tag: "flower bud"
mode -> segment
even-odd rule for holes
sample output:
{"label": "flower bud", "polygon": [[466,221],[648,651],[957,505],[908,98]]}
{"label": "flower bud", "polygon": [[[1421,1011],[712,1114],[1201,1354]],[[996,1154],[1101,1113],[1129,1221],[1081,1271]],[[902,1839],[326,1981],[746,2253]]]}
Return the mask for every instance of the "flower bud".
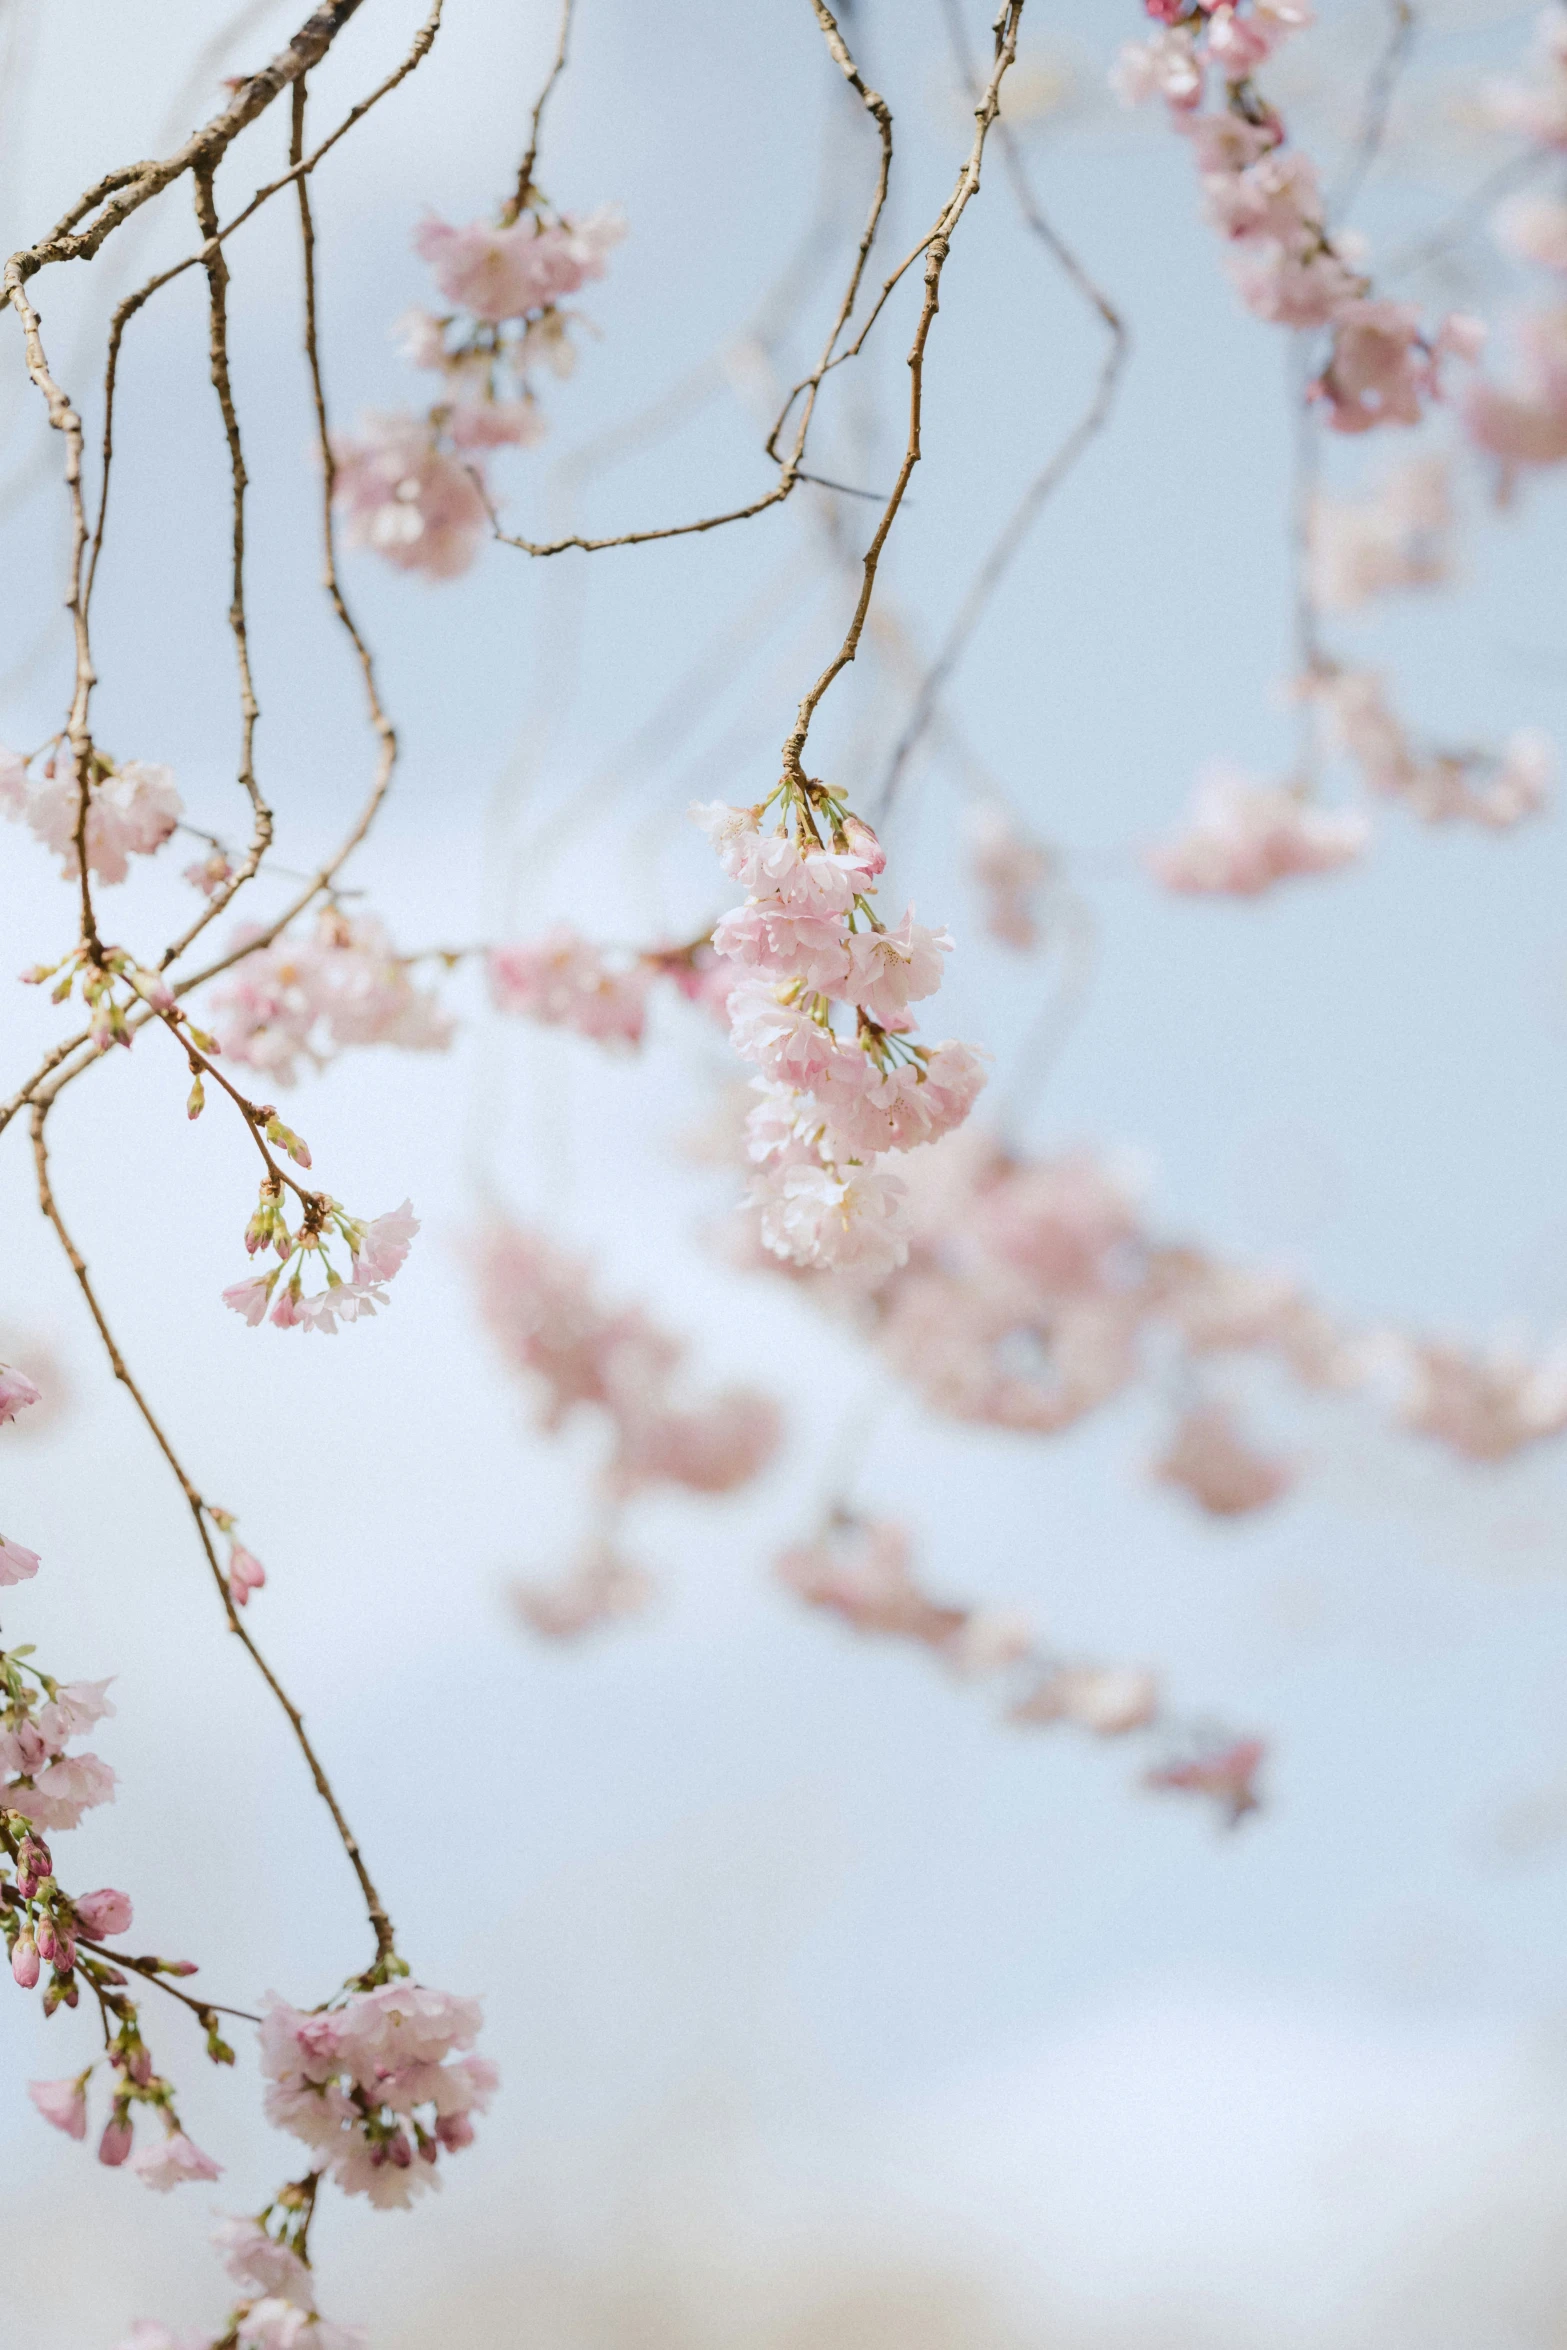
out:
{"label": "flower bud", "polygon": [[116,2111],[105,2128],[99,2144],[98,2158],[101,2163],[110,2167],[122,2166],[130,2153],[133,2142],[133,2133],[128,2118]]}
{"label": "flower bud", "polygon": [[11,1962],[13,1977],[18,1986],[26,1990],[36,1987],[40,1973],[40,1960],[36,1943],[31,1933],[25,1930],[19,1936],[13,1949]]}

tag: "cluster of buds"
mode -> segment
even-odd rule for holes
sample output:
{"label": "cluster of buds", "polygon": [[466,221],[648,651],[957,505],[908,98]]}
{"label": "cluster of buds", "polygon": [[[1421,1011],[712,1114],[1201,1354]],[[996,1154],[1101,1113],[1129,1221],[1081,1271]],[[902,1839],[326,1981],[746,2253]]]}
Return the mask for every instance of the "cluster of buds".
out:
{"label": "cluster of buds", "polygon": [[37,838],[61,859],[62,878],[75,880],[81,872],[79,846],[84,843],[88,870],[104,883],[119,883],[126,879],[131,854],[151,855],[168,840],[180,820],[182,804],[169,767],[136,761],[118,764],[94,746],[88,754],[87,802],[84,819],[77,755],[68,741],[57,736],[40,752],[24,756],[0,747],[0,811],[26,822]]}
{"label": "cluster of buds", "polygon": [[229,1544],[229,1558],[225,1580],[230,1599],[237,1608],[246,1606],[252,1592],[261,1589],[266,1584],[266,1574],[261,1562],[233,1536],[236,1521],[232,1513],[208,1504],[207,1514],[215,1528]]}
{"label": "cluster of buds", "polygon": [[509,206],[498,221],[453,226],[433,217],[420,224],[413,241],[454,310],[444,315],[414,309],[399,323],[403,354],[414,366],[440,374],[442,393],[421,416],[405,412],[366,416],[357,436],[334,439],[335,495],[354,539],[396,566],[439,578],[455,576],[471,565],[489,521],[483,461],[494,448],[530,445],[546,430],[532,382],[540,366],[564,378],[576,361],[563,299],[604,274],[608,252],[626,232],[622,215],[608,206],[579,221],[553,216],[534,190],[519,213]]}
{"label": "cluster of buds", "polygon": [[[251,1257],[270,1251],[280,1260],[267,1272],[225,1289],[222,1300],[253,1328],[270,1316],[273,1325],[334,1333],[340,1323],[368,1317],[388,1302],[385,1285],[401,1268],[419,1224],[406,1200],[400,1208],[369,1221],[354,1218],[325,1193],[301,1194],[302,1210],[297,1227],[288,1223],[282,1178],[270,1173],[262,1182],[257,1208],[246,1229],[245,1246]],[[266,1106],[252,1113],[260,1131],[302,1165],[310,1164],[305,1146]],[[307,1266],[314,1261],[325,1275],[325,1287],[307,1294],[303,1286]],[[350,1267],[346,1276],[331,1260],[334,1242],[347,1252]]]}
{"label": "cluster of buds", "polygon": [[712,947],[742,970],[727,999],[732,1042],[761,1069],[747,1132],[762,1241],[775,1256],[797,1264],[849,1269],[861,1280],[881,1278],[908,1255],[905,1185],[885,1167],[887,1157],[935,1140],[962,1124],[985,1080],[978,1056],[964,1043],[917,1044],[908,1007],[938,989],[951,935],[916,923],[911,906],[895,929],[882,924],[871,903],[886,858],[872,829],[822,782],[787,774],[766,801],[746,810],[717,802],[692,809],[729,875],[750,892],[714,929]]}
{"label": "cluster of buds", "polygon": [[[134,1035],[127,1016],[139,1000],[159,1016],[189,1027],[164,976],[143,966],[123,947],[81,942],[55,964],[35,966],[21,974],[24,983],[41,986],[54,980],[49,999],[56,1006],[68,1000],[78,988],[88,1011],[92,1040],[104,1052],[115,1044],[130,1048]],[[199,1049],[216,1052],[217,1046],[201,1030],[189,1029]]]}

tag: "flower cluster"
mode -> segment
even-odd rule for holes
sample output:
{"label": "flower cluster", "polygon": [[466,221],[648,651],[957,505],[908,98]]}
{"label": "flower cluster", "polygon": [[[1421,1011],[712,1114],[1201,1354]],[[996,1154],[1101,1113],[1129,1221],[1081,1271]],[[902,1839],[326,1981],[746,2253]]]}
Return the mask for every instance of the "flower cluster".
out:
{"label": "flower cluster", "polygon": [[653,964],[641,956],[610,955],[567,925],[557,925],[537,940],[498,946],[487,953],[486,968],[492,1003],[504,1014],[529,1018],[544,1025],[568,1028],[581,1036],[611,1047],[637,1048],[644,1035],[648,991],[656,974]]}
{"label": "flower cluster", "polygon": [[1343,500],[1319,494],[1312,500],[1308,520],[1307,581],[1314,602],[1323,611],[1348,611],[1402,589],[1440,585],[1453,575],[1449,543],[1453,518],[1447,461],[1440,455],[1425,455],[1391,469],[1367,497]]}
{"label": "flower cluster", "polygon": [[[407,1200],[397,1209],[367,1222],[352,1218],[326,1194],[307,1194],[299,1225],[291,1228],[284,1213],[282,1187],[275,1177],[263,1179],[258,1207],[245,1233],[248,1253],[272,1250],[280,1261],[266,1273],[227,1288],[222,1301],[254,1328],[270,1315],[273,1325],[335,1334],[340,1323],[372,1317],[377,1307],[388,1303],[385,1285],[401,1269],[419,1225]],[[306,1265],[313,1261],[325,1272],[326,1287],[308,1294],[302,1289]],[[333,1263],[330,1252],[334,1239],[349,1251],[349,1274],[345,1277]],[[273,1116],[266,1126],[269,1137],[280,1124]]]}
{"label": "flower cluster", "polygon": [[1493,1463],[1507,1458],[1529,1443],[1567,1431],[1567,1355],[1560,1349],[1537,1364],[1509,1345],[1481,1355],[1445,1341],[1394,1340],[1383,1349],[1400,1391],[1400,1417],[1408,1428],[1435,1438],[1468,1461]]}
{"label": "flower cluster", "polygon": [[306,2013],[272,1996],[260,2031],[267,2117],[304,2142],[345,2193],[364,2193],[378,2209],[406,2207],[424,2187],[437,2185],[438,2156],[465,2148],[475,2137],[472,2115],[485,2110],[497,2084],[496,2068],[481,2056],[451,2053],[471,2050],[482,2020],[480,2002],[399,1979],[366,1990],[352,1989],[327,2008]]}
{"label": "flower cluster", "polygon": [[1400,801],[1425,823],[1469,821],[1491,830],[1505,830],[1545,807],[1556,765],[1552,739],[1537,729],[1518,729],[1499,754],[1478,748],[1424,749],[1413,742],[1389,702],[1382,678],[1368,671],[1326,668],[1301,682],[1301,691],[1321,701],[1333,739],[1360,770],[1369,790]]}
{"label": "flower cluster", "polygon": [[[743,974],[727,996],[732,1041],[761,1070],[748,1126],[750,1158],[758,1170],[751,1187],[764,1245],[782,1260],[852,1272],[860,1282],[881,1279],[908,1255],[904,1184],[886,1161],[954,1130],[966,1117],[985,1079],[978,1056],[963,1043],[915,1044],[909,1006],[937,990],[950,935],[916,923],[911,907],[894,929],[881,924],[870,903],[886,860],[872,830],[820,783],[784,781],[768,801],[747,810],[716,802],[692,810],[728,874],[749,891],[745,902],[725,915],[713,932],[713,947]],[[762,822],[775,801],[781,802],[777,828],[764,832]]]}
{"label": "flower cluster", "polygon": [[1050,849],[1020,826],[1012,812],[999,802],[987,802],[972,811],[967,826],[971,875],[984,897],[984,928],[990,937],[1019,951],[1030,951],[1040,943],[1040,921],[1037,899],[1055,877],[1056,863]]}
{"label": "flower cluster", "polygon": [[1170,890],[1188,894],[1255,897],[1285,878],[1333,871],[1359,858],[1369,838],[1369,824],[1361,814],[1315,808],[1299,788],[1256,785],[1234,769],[1216,766],[1207,769],[1197,789],[1187,830],[1174,841],[1149,851],[1147,861],[1156,877]]}
{"label": "flower cluster", "polygon": [[[1016,1612],[938,1602],[923,1590],[912,1571],[909,1530],[893,1520],[868,1520],[839,1507],[810,1541],[790,1548],[777,1560],[775,1571],[784,1585],[809,1606],[836,1616],[858,1633],[903,1639],[925,1648],[961,1677],[1006,1676],[1010,1692],[1005,1718],[1021,1727],[1069,1724],[1105,1738],[1153,1729],[1183,1749],[1146,1774],[1149,1786],[1184,1787],[1217,1797],[1231,1824],[1258,1804],[1253,1783],[1265,1751],[1260,1741],[1221,1737],[1174,1722],[1163,1707],[1157,1676],[1143,1669],[1093,1664],[1054,1655],[1039,1642],[1027,1617]],[[1242,1778],[1232,1766],[1228,1781],[1213,1768],[1218,1757],[1238,1757],[1244,1750],[1251,1764]],[[1209,1778],[1179,1776],[1194,1769],[1184,1749],[1207,1758]]]}
{"label": "flower cluster", "polygon": [[242,2297],[218,2333],[177,2334],[156,2321],[139,2320],[119,2346],[119,2350],[214,2350],[214,2339],[225,2350],[365,2350],[366,2336],[362,2328],[331,2323],[317,2313],[314,2280],[306,2251],[308,2226],[314,2202],[314,2178],[285,2188],[257,2219],[235,2217],[222,2221],[212,2240]]}
{"label": "flower cluster", "polygon": [[626,1561],[606,1541],[596,1540],[587,1545],[566,1574],[549,1584],[513,1579],[507,1592],[517,1616],[533,1633],[550,1640],[570,1640],[644,1610],[653,1596],[653,1581],[643,1570]]}
{"label": "flower cluster", "polygon": [[[1567,303],[1560,297],[1567,272],[1567,202],[1559,196],[1520,193],[1498,208],[1492,224],[1500,244],[1522,262],[1545,269],[1557,281],[1556,298],[1524,313],[1515,324],[1516,369],[1509,383],[1480,380],[1470,385],[1463,403],[1463,420],[1471,441],[1496,463],[1500,495],[1509,496],[1519,470],[1567,462]],[[1488,111],[1498,127],[1515,132],[1544,155],[1559,155],[1567,143],[1567,19],[1553,6],[1538,18],[1533,70],[1527,78],[1503,81],[1490,89]]]}
{"label": "flower cluster", "polygon": [[125,881],[131,855],[151,855],[169,839],[181,816],[182,804],[169,767],[135,761],[118,765],[96,748],[91,755],[85,828],[83,832],[80,783],[75,752],[65,738],[57,738],[38,757],[39,777],[32,777],[33,760],[0,747],[0,809],[15,819],[23,819],[43,845],[60,858],[62,878],[75,879],[79,874],[78,834],[83,838],[89,872],[106,884]]}
{"label": "flower cluster", "polygon": [[597,1408],[609,1421],[614,1446],[605,1474],[609,1493],[618,1500],[647,1485],[665,1481],[708,1495],[727,1492],[757,1476],[776,1450],[780,1420],[772,1400],[745,1388],[726,1389],[697,1406],[679,1402],[677,1377],[683,1352],[680,1342],[654,1326],[638,1308],[607,1308],[596,1296],[586,1262],[566,1254],[540,1233],[497,1221],[473,1245],[472,1256],[482,1317],[504,1356],[543,1391],[542,1426],[553,1431],[580,1408]]}
{"label": "flower cluster", "polygon": [[398,955],[382,922],[373,915],[349,916],[336,906],[321,909],[310,934],[284,938],[245,954],[227,983],[211,997],[211,1018],[222,1051],[232,1060],[258,1070],[281,1087],[297,1083],[301,1063],[319,1071],[344,1048],[385,1044],[412,1051],[443,1050],[451,1042],[452,1022],[443,1014],[434,991],[415,986],[407,960]]}
{"label": "flower cluster", "polygon": [[[1190,137],[1209,220],[1232,248],[1231,271],[1238,293],[1254,315],[1289,328],[1329,330],[1332,348],[1312,388],[1334,430],[1355,435],[1386,424],[1418,424],[1426,401],[1439,396],[1438,367],[1441,356],[1477,357],[1482,331],[1473,320],[1451,316],[1427,339],[1415,306],[1378,298],[1326,226],[1323,195],[1310,157],[1287,147],[1285,125],[1251,80],[1287,36],[1312,22],[1308,0],[1144,0],[1158,28],[1148,40],[1124,45],[1112,80],[1123,101],[1133,105],[1154,94],[1165,98],[1176,126]],[[1219,111],[1202,111],[1210,67],[1225,91]]]}
{"label": "flower cluster", "polygon": [[[164,2124],[162,2136],[136,2150],[130,2166],[146,2185],[163,2191],[186,2179],[214,2179],[219,2169],[180,2129],[172,2084],[154,2069],[135,2005],[126,1994],[127,1975],[100,1946],[130,1928],[134,1912],[128,1895],[114,1886],[70,1895],[57,1879],[49,1838],[75,1828],[86,1811],[114,1798],[115,1772],[94,1753],[67,1751],[74,1741],[114,1711],[104,1682],[59,1683],[36,1667],[26,1648],[0,1652],[0,1921],[14,1983],[25,1992],[40,1988],[44,2015],[77,2008],[84,1982],[102,2020],[105,2058],[115,2083],[98,2150],[100,2162],[115,2168],[133,2157],[133,2108],[150,2107]],[[94,2064],[73,2077],[29,2083],[28,2096],[43,2120],[80,2142],[88,2123],[87,2091]],[[143,1957],[131,1962],[143,1977],[187,1977],[197,1971],[190,1961]],[[193,2002],[207,2030],[207,2052],[216,2063],[232,2062],[212,2010]]]}
{"label": "flower cluster", "polygon": [[358,435],[333,438],[334,498],[347,520],[350,538],[399,568],[450,579],[470,567],[490,521],[483,459],[493,449],[534,444],[546,430],[532,380],[540,366],[563,378],[576,361],[562,299],[604,275],[608,253],[626,232],[622,215],[607,206],[580,221],[546,218],[536,199],[518,220],[453,226],[431,217],[416,230],[414,243],[455,312],[443,316],[416,309],[399,322],[403,353],[413,366],[439,374],[442,392],[424,413],[369,414]]}
{"label": "flower cluster", "polygon": [[[96,950],[81,942],[56,963],[35,966],[20,974],[24,984],[41,986],[53,980],[50,1001],[56,1005],[68,1000],[78,988],[89,1015],[89,1033],[98,1050],[106,1052],[115,1044],[130,1049],[135,1035],[128,1015],[142,1003],[177,1027],[186,1020],[163,974],[140,965],[128,951],[116,945],[100,943]],[[196,1041],[210,1045],[211,1041],[193,1030]]]}

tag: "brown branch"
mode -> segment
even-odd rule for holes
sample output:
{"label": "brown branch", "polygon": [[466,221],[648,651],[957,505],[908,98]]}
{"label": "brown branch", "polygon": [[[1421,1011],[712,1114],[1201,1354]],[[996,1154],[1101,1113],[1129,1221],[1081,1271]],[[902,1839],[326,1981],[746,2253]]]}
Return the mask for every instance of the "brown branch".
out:
{"label": "brown branch", "polygon": [[566,65],[568,44],[574,10],[574,0],[563,0],[557,47],[552,65],[532,110],[529,143],[519,168],[515,192],[501,214],[501,226],[511,226],[518,220],[533,190],[533,176],[538,154],[543,116],[549,99]]}
{"label": "brown branch", "polygon": [[230,1631],[238,1639],[287,1718],[317,1791],[327,1808],[358,1882],[376,1942],[378,1960],[391,1955],[395,1947],[394,1932],[361,1852],[306,1730],[302,1716],[240,1619],[215,1550],[209,1524],[210,1508],[183,1466],[130,1370],[105,1316],[86,1263],[64,1223],[52,1187],[45,1130],[47,1105],[34,1104],[31,1123],[38,1198],[41,1210],[55,1232],[78,1283],[116,1378],[124,1387],[175,1478],[186,1501]]}
{"label": "brown branch", "polygon": [[[942,690],[961,658],[986,606],[1033,526],[1039,512],[1103,428],[1111,412],[1130,347],[1129,333],[1120,315],[1043,213],[1016,141],[1004,119],[995,125],[995,135],[1021,215],[1107,330],[1108,342],[1088,406],[1023,494],[980,567],[939,650],[922,677],[911,715],[891,754],[870,811],[879,821],[886,817],[906,766],[933,723]],[[973,91],[972,67],[957,0],[944,0],[949,32],[965,84]]]}
{"label": "brown branch", "polygon": [[210,167],[203,163],[194,170],[195,206],[199,226],[213,247],[206,266],[209,289],[209,357],[212,382],[217,393],[230,459],[232,511],[231,548],[231,599],[227,618],[234,640],[240,687],[241,741],[237,780],[249,799],[258,831],[270,837],[271,820],[254,775],[254,738],[259,712],[250,660],[244,586],[245,542],[245,497],[248,484],[229,365],[227,335],[228,265],[220,244],[214,242],[218,223]]}
{"label": "brown branch", "polygon": [[[1016,54],[1017,30],[1025,0],[1002,0],[994,26],[994,55],[990,78],[975,109],[975,138],[953,191],[925,242],[924,296],[907,362],[910,372],[909,426],[906,446],[895,484],[862,561],[862,580],[859,595],[841,646],[800,703],[796,721],[783,746],[782,761],[785,778],[804,784],[802,755],[814,714],[835,679],[856,657],[875,584],[881,554],[913,472],[920,459],[924,360],[929,334],[939,306],[939,286],[954,231],[980,184],[980,171],[987,135],[999,112],[999,88]],[[822,15],[822,0],[813,0]]]}
{"label": "brown branch", "polygon": [[[537,558],[552,556],[571,549],[593,552],[699,534],[753,517],[787,500],[802,475],[801,469],[821,384],[833,367],[858,350],[886,295],[915,255],[889,280],[867,326],[851,350],[837,355],[837,345],[853,311],[887,200],[893,156],[893,122],[886,101],[864,81],[824,0],[811,0],[831,56],[877,126],[881,150],[876,184],[850,276],[817,367],[792,388],[765,442],[765,454],[782,469],[772,489],[750,503],[689,522],[595,538],[574,534],[544,543],[502,531],[482,482],[473,476],[485,503],[495,539]],[[790,453],[780,458],[776,445],[790,414],[804,395]]]}

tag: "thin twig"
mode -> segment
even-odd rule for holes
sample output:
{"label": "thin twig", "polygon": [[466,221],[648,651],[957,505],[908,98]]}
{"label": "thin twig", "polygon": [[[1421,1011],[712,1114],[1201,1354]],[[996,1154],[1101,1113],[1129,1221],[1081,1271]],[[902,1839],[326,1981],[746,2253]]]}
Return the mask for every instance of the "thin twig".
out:
{"label": "thin twig", "polygon": [[1367,84],[1359,125],[1345,171],[1336,186],[1327,195],[1324,219],[1335,227],[1343,225],[1383,147],[1396,88],[1409,59],[1417,27],[1417,13],[1410,0],[1387,0],[1390,23],[1389,36]]}
{"label": "thin twig", "polygon": [[532,110],[529,143],[521,163],[514,193],[501,215],[501,225],[510,226],[518,220],[533,191],[533,177],[538,155],[543,117],[549,99],[565,68],[575,0],[563,0],[558,40],[553,63]]}
{"label": "thin twig", "polygon": [[122,1383],[171,1470],[186,1501],[230,1630],[238,1639],[285,1714],[316,1787],[329,1812],[359,1884],[377,1947],[377,1960],[389,1956],[396,1946],[392,1926],[351,1829],[304,1725],[303,1717],[239,1617],[211,1537],[209,1506],[189,1476],[130,1370],[105,1316],[84,1259],[63,1220],[52,1187],[45,1129],[48,1107],[35,1104],[31,1122],[38,1199],[41,1210],[53,1228],[79,1285],[116,1378]]}
{"label": "thin twig", "polygon": [[[961,658],[986,607],[1042,509],[1108,421],[1129,349],[1129,334],[1122,317],[1045,216],[1030,180],[1018,145],[1004,118],[995,124],[995,136],[1021,215],[1107,330],[1107,345],[1088,406],[1023,494],[980,567],[938,651],[922,677],[911,714],[889,758],[869,813],[880,822],[890,810],[904,770],[931,726],[942,691]],[[965,86],[974,93],[972,62],[957,0],[944,0],[949,33]]]}
{"label": "thin twig", "polygon": [[[980,171],[987,135],[998,114],[1001,83],[1016,54],[1017,32],[1024,0],[1003,0],[994,26],[994,56],[990,78],[975,109],[975,136],[955,187],[925,242],[924,296],[908,358],[910,389],[908,436],[899,472],[876,530],[863,556],[861,590],[840,648],[801,701],[794,725],[783,746],[782,763],[785,777],[804,783],[802,755],[815,711],[838,675],[855,659],[873,593],[881,554],[916,464],[920,461],[924,363],[927,340],[939,306],[940,281],[957,223],[980,186]],[[827,16],[822,0],[812,0],[820,15]]]}

